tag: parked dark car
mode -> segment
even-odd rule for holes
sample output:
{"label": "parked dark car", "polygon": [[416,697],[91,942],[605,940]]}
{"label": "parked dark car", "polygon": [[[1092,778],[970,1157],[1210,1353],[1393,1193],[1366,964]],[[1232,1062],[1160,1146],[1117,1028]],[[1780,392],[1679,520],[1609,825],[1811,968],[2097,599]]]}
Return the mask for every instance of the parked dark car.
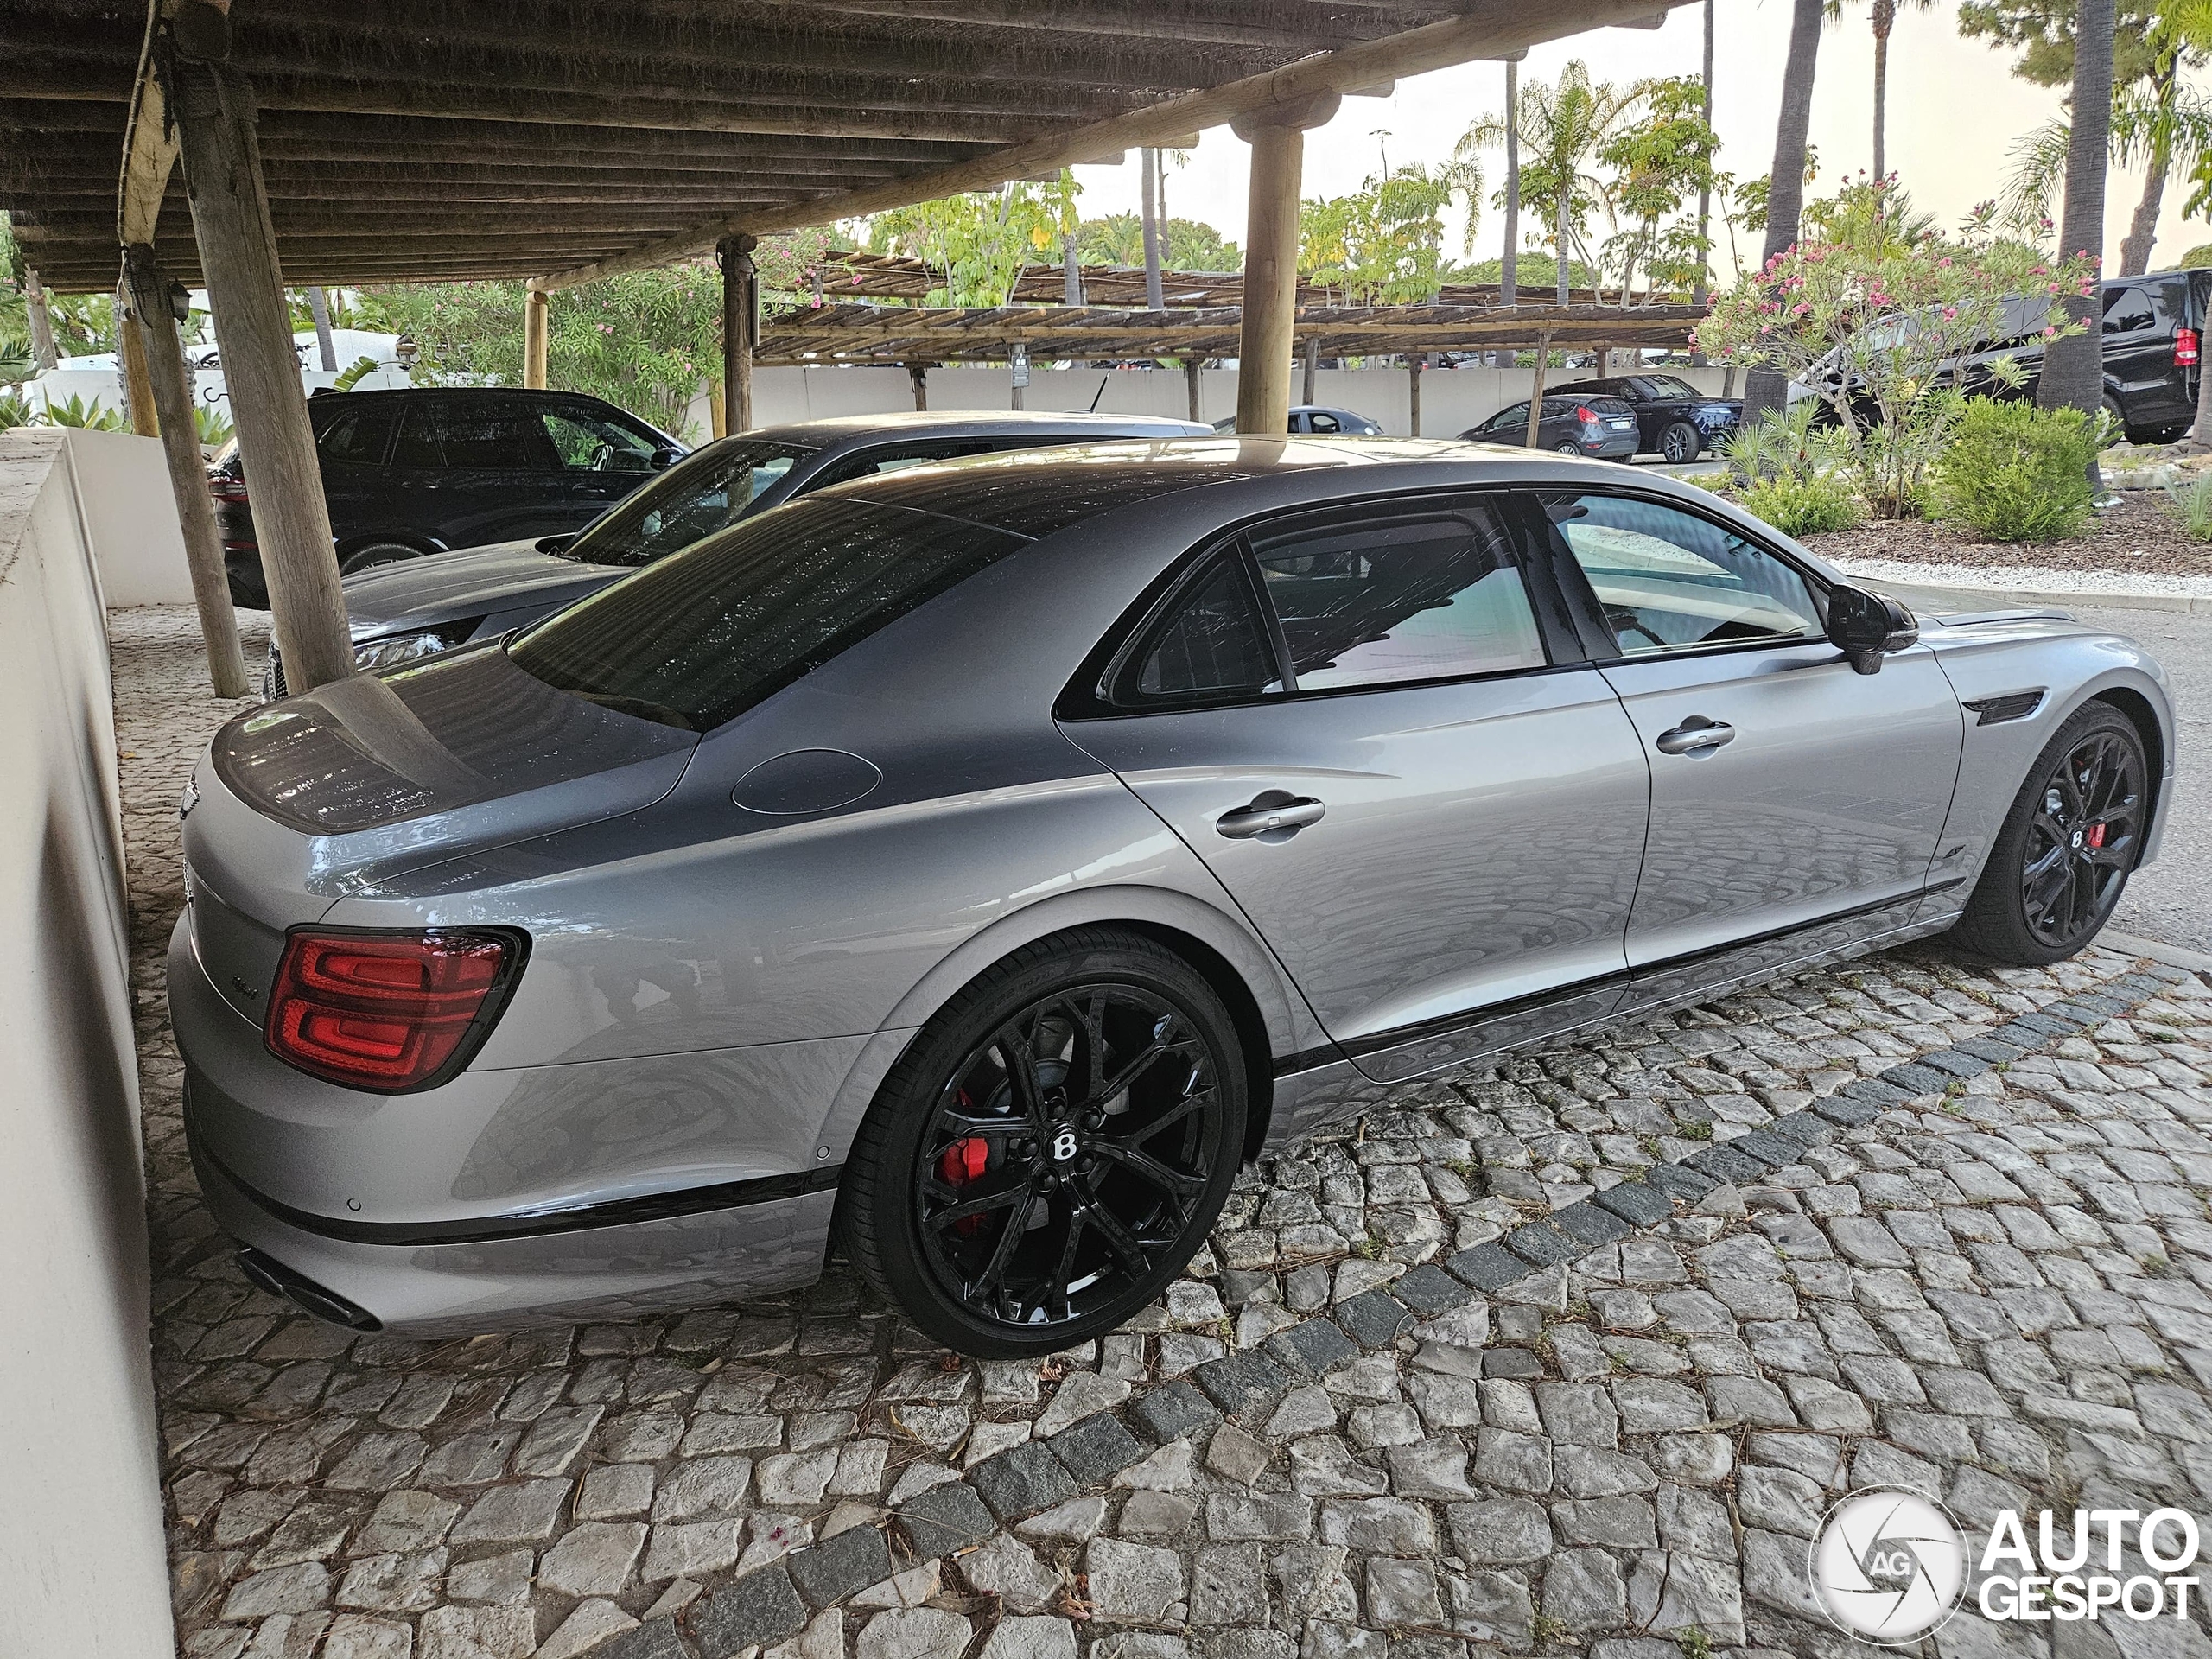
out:
{"label": "parked dark car", "polygon": [[[2208,298],[2212,296],[2212,269],[2158,272],[2108,280],[2101,286],[2104,403],[2131,442],[2167,442],[2180,437],[2194,419],[2197,400],[2199,363]],[[2035,396],[2043,363],[2048,301],[2038,296],[2007,300],[1994,336],[1939,370],[1939,382],[1955,379],[1961,391],[2002,399],[2031,399]],[[2023,376],[2010,385],[2000,381],[1994,363],[2008,358]],[[1891,331],[1911,327],[1910,315],[1887,318],[1872,327]],[[1876,416],[1870,399],[1860,411],[1866,419]]]}
{"label": "parked dark car", "polygon": [[1574,383],[1557,388],[1560,396],[1616,397],[1630,404],[1637,418],[1640,453],[1656,453],[1671,463],[1694,461],[1701,452],[1719,448],[1741,422],[1742,400],[1707,395],[1680,376],[1659,372],[1643,373]]}
{"label": "parked dark car", "polygon": [[[1364,436],[1382,436],[1382,427],[1371,418],[1349,410],[1330,406],[1300,404],[1289,408],[1287,433],[1296,435]],[[1230,434],[1235,431],[1236,419],[1232,416],[1211,423],[1217,433]]]}
{"label": "parked dark car", "polygon": [[[581,394],[531,390],[427,388],[316,395],[308,404],[341,571],[349,573],[497,540],[573,534],[688,451],[677,440],[607,402]],[[241,461],[234,441],[215,457],[208,475],[233,603],[261,609],[269,603]]]}
{"label": "parked dark car", "polygon": [[[1537,447],[1559,453],[1624,461],[1638,453],[1639,441],[1635,408],[1620,398],[1603,396],[1579,397],[1560,394],[1544,397]],[[1530,405],[1525,399],[1508,406],[1459,435],[1463,440],[1519,447],[1525,444]]]}

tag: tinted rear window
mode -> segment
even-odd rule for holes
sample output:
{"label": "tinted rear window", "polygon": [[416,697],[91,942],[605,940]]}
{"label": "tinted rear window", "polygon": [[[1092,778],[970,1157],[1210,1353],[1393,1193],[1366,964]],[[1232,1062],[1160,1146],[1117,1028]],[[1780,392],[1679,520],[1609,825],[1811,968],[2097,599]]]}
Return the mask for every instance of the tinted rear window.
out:
{"label": "tinted rear window", "polygon": [[705,731],[728,721],[889,623],[1027,543],[1028,539],[956,518],[862,500],[816,497],[739,524],[610,587],[530,632],[510,648],[514,663],[548,684],[613,709],[664,724]]}

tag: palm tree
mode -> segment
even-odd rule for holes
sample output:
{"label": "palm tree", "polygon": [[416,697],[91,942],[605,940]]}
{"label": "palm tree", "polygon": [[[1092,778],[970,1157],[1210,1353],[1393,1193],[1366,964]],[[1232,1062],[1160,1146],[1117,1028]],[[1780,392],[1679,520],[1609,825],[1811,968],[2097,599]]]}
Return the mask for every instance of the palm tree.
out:
{"label": "palm tree", "polygon": [[[1710,225],[1713,181],[1709,167],[1700,183],[1697,232],[1700,264],[1693,294],[1693,303],[1701,308],[1708,303],[1711,241]],[[1702,118],[1707,128],[1712,129],[1714,50],[1714,0],[1703,0],[1702,84]],[[1704,353],[1697,353],[1693,360],[1702,365]]]}
{"label": "palm tree", "polygon": [[1872,175],[1876,180],[1886,179],[1885,149],[1886,78],[1891,34],[1902,5],[1923,13],[1934,10],[1937,0],[1872,0],[1870,19],[1874,38],[1874,72],[1872,150]]}
{"label": "palm tree", "polygon": [[[1825,0],[1794,0],[1773,164],[1770,174],[1765,239],[1761,258],[1761,270],[1798,240],[1805,181],[1807,146],[1820,35],[1824,21]],[[1755,366],[1746,377],[1743,420],[1754,427],[1764,415],[1786,406],[1787,382],[1778,370]]]}
{"label": "palm tree", "polygon": [[1592,79],[1586,64],[1574,60],[1564,66],[1555,84],[1534,81],[1521,88],[1508,114],[1486,114],[1469,127],[1455,148],[1455,164],[1462,168],[1477,166],[1481,151],[1510,140],[1526,150],[1516,168],[1519,195],[1546,212],[1552,224],[1556,255],[1556,302],[1567,304],[1571,264],[1579,248],[1588,259],[1581,230],[1592,209],[1604,200],[1604,185],[1587,168],[1599,149],[1635,116],[1645,96],[1647,82],[1624,88]]}
{"label": "palm tree", "polygon": [[[2062,256],[2085,255],[2094,267],[2101,264],[2105,188],[2112,110],[2116,0],[2079,0],[2076,14],[2071,116],[2058,249]],[[2069,315],[2088,326],[2082,331],[2060,337],[2048,345],[2036,397],[2043,408],[2075,407],[2094,415],[2102,402],[2101,337],[2095,322],[2094,296],[2067,299]],[[2089,469],[2094,480],[2097,466],[2093,456]]]}
{"label": "palm tree", "polygon": [[1507,114],[1504,137],[1506,171],[1503,207],[1503,244],[1501,264],[1501,300],[1506,305],[1516,304],[1516,270],[1519,232],[1520,174],[1517,111],[1518,106],[1518,60],[1510,58],[1505,64],[1505,105]]}

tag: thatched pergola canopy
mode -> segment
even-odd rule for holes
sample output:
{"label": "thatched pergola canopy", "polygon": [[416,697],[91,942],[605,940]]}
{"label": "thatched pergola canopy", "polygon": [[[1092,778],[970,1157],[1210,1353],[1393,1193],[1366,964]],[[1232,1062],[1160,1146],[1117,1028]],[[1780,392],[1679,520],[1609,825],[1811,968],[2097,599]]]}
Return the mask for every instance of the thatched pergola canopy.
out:
{"label": "thatched pergola canopy", "polygon": [[[230,6],[150,0],[157,16],[194,13],[189,46],[245,76],[259,111],[259,147],[284,279],[298,284],[533,276],[553,287],[704,251],[728,233],[759,234],[1097,161],[1223,123],[1272,99],[1386,89],[1391,78],[1477,58],[1516,55],[1531,43],[1607,24],[1656,22],[1669,0],[237,0]],[[0,33],[0,194],[29,260],[56,289],[105,289],[116,282],[119,181],[150,30],[148,5],[110,0],[13,0]],[[180,177],[154,168],[140,213],[162,270],[191,283],[201,276]],[[158,104],[137,129],[142,153],[162,130]]]}

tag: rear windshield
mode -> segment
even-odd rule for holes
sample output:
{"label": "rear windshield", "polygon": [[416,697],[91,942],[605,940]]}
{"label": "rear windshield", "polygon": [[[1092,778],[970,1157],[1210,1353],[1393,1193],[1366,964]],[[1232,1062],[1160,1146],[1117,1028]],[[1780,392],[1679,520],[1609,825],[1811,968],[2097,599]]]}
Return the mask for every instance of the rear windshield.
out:
{"label": "rear windshield", "polygon": [[757,498],[800,460],[816,452],[809,447],[742,438],[712,444],[689,457],[601,516],[565,550],[563,556],[582,563],[630,568],[645,565],[697,542],[737,521]]}
{"label": "rear windshield", "polygon": [[1026,538],[954,518],[865,501],[824,497],[794,502],[739,524],[603,590],[523,635],[509,650],[517,665],[551,686],[628,714],[686,729],[704,731],[726,722],[892,621],[1027,543]]}

